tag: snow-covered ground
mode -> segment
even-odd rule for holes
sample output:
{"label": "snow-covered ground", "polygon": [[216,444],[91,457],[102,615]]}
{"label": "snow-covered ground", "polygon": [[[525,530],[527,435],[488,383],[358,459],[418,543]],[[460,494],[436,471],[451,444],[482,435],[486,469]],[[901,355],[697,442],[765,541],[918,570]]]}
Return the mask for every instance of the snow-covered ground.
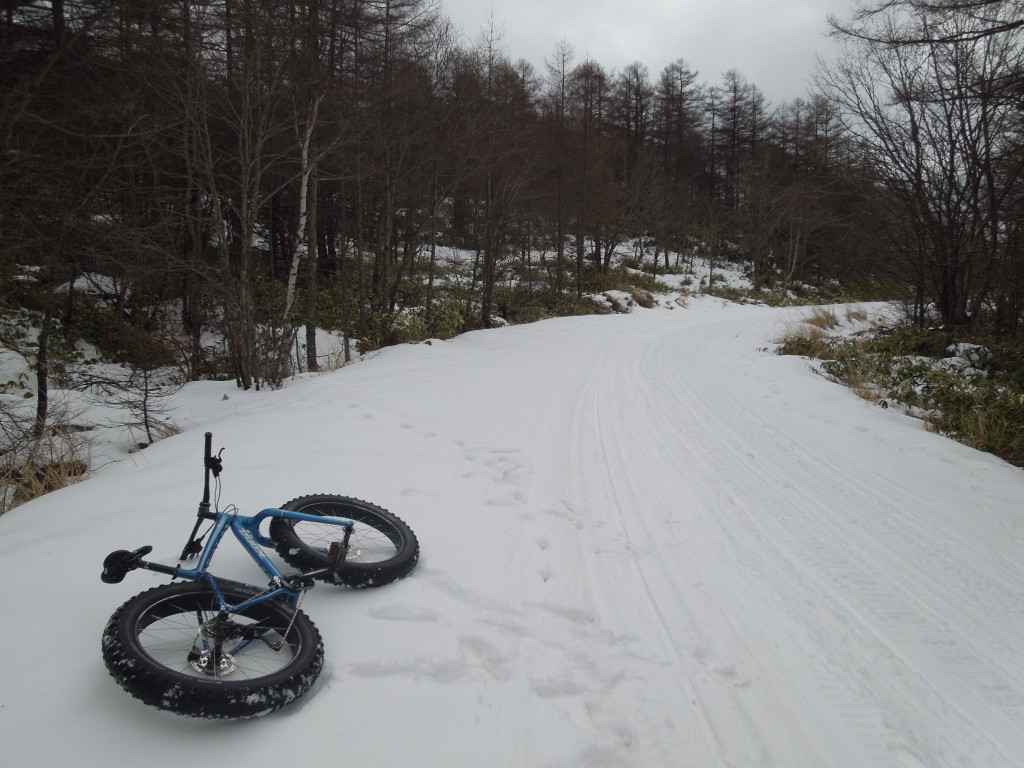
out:
{"label": "snow-covered ground", "polygon": [[[773,340],[805,310],[733,305],[705,296],[682,308],[561,319],[464,335],[452,341],[388,348],[366,361],[274,391],[244,393],[225,383],[193,383],[176,395],[181,434],[101,469],[88,480],[17,508],[0,519],[3,625],[0,641],[0,766],[346,765],[354,768],[548,766],[1007,768],[1024,764],[1024,479],[1019,469],[925,431],[909,417],[877,408],[812,372],[803,360],[770,354]],[[110,550],[153,544],[155,558],[171,563],[187,537],[201,490],[202,433],[208,429],[225,449],[224,501],[252,511],[316,491],[356,495],[392,509],[412,526],[421,540],[422,562],[410,578],[374,592],[314,588],[302,606],[323,633],[328,656],[322,677],[306,699],[267,718],[237,723],[195,721],[148,708],[117,688],[99,655],[102,625],[121,602],[162,579],[137,571],[116,586],[99,582],[100,563]],[[214,569],[227,577],[259,577],[240,550],[224,547]]]}

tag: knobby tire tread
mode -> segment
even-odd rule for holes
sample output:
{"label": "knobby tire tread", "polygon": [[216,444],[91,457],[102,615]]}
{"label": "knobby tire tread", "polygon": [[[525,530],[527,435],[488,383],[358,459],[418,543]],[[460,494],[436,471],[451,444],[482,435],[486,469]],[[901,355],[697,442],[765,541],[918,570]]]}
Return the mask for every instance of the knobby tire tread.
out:
{"label": "knobby tire tread", "polygon": [[[286,627],[291,622],[287,646],[295,655],[278,670],[246,680],[218,679],[195,677],[171,668],[149,654],[139,639],[149,625],[171,616],[183,615],[212,603],[212,591],[201,582],[181,582],[154,587],[126,601],[110,618],[103,633],[102,652],[108,671],[127,692],[149,705],[191,717],[213,719],[244,719],[266,715],[298,699],[313,686],[323,666],[324,648],[320,633],[310,619],[300,611],[291,619],[296,610],[290,603],[274,600],[255,605],[241,615],[263,626]],[[219,588],[229,603],[236,604],[255,595],[257,591],[234,582],[218,581]]]}
{"label": "knobby tire tread", "polygon": [[[347,518],[370,528],[387,539],[394,548],[394,553],[384,559],[373,562],[360,562],[357,555],[347,560],[342,568],[317,578],[328,583],[360,589],[381,586],[406,577],[416,566],[419,556],[419,542],[407,524],[389,511],[371,503],[350,497],[327,494],[314,494],[293,499],[279,508],[324,516]],[[279,555],[292,566],[303,572],[327,567],[328,562],[324,552],[309,545],[296,530],[296,521],[276,517],[271,521],[270,536]]]}

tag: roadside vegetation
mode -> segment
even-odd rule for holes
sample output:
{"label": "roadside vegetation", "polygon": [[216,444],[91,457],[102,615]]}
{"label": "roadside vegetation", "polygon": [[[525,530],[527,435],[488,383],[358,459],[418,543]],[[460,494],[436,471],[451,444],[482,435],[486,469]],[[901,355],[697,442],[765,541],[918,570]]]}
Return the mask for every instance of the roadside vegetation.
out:
{"label": "roadside vegetation", "polygon": [[851,388],[858,395],[885,408],[896,408],[923,421],[929,429],[982,451],[989,452],[1017,466],[1024,466],[1024,343],[961,334],[944,327],[918,327],[909,323],[865,325],[869,317],[855,308],[817,308],[779,340],[776,353],[811,358],[818,373]]}

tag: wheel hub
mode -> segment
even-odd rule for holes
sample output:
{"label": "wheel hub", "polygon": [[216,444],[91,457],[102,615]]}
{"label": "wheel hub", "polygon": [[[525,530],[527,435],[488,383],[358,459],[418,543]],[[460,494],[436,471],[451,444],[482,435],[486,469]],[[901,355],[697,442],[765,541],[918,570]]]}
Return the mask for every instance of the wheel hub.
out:
{"label": "wheel hub", "polygon": [[237,664],[233,656],[222,651],[218,652],[214,649],[207,649],[190,654],[190,664],[199,673],[213,677],[221,677],[229,675],[237,668]]}
{"label": "wheel hub", "polygon": [[198,673],[212,677],[223,677],[229,675],[237,669],[237,663],[233,655],[224,651],[223,646],[225,641],[245,636],[243,628],[229,619],[218,616],[203,623],[200,627],[200,633],[188,658],[190,664]]}

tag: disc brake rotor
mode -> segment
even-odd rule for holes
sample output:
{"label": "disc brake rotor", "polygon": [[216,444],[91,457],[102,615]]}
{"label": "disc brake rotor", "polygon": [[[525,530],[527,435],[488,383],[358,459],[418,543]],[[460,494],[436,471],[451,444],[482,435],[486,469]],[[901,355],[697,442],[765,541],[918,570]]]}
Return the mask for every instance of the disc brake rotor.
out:
{"label": "disc brake rotor", "polygon": [[229,675],[238,667],[233,655],[221,651],[218,655],[213,649],[207,649],[189,654],[190,665],[199,673],[213,677],[221,677]]}
{"label": "disc brake rotor", "polygon": [[[240,626],[231,620],[220,617],[215,617],[201,624],[199,636],[187,658],[194,669],[201,674],[213,677],[221,677],[229,675],[237,669],[237,662],[231,654],[222,650],[224,641],[230,639],[239,637],[244,634]],[[214,647],[206,647],[211,641]]]}

